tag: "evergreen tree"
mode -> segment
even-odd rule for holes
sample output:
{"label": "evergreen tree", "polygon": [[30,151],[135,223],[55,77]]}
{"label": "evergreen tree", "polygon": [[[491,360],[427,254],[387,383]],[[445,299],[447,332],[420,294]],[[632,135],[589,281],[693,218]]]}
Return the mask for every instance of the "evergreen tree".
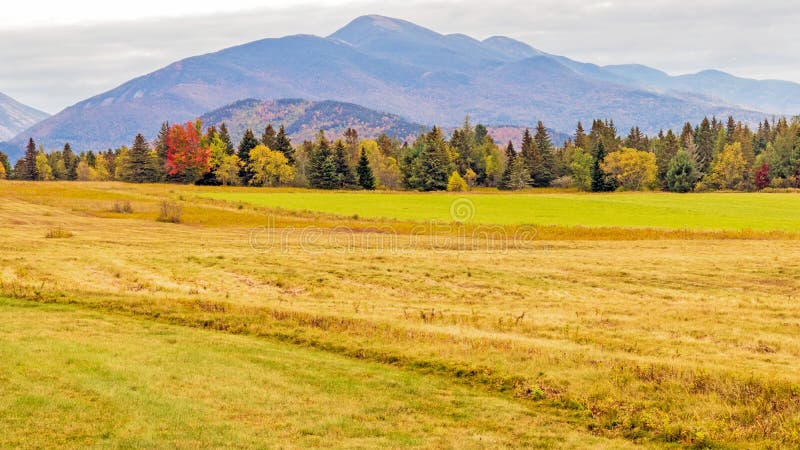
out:
{"label": "evergreen tree", "polygon": [[72,181],[77,180],[77,171],[78,159],[74,152],[73,152],[69,143],[65,143],[63,150],[62,155],[66,172],[66,179]]}
{"label": "evergreen tree", "polygon": [[261,138],[261,143],[265,146],[272,150],[276,150],[276,133],[271,123],[266,126]]}
{"label": "evergreen tree", "polygon": [[368,158],[365,150],[363,146],[361,149],[361,153],[356,170],[358,179],[358,184],[362,189],[369,190],[375,190],[375,180],[373,172],[370,166]]}
{"label": "evergreen tree", "polygon": [[338,187],[341,189],[348,189],[354,187],[356,184],[354,173],[348,163],[347,151],[342,140],[337,140],[334,153],[334,160],[338,181]]}
{"label": "evergreen tree", "polygon": [[154,148],[157,162],[157,174],[159,180],[165,180],[169,179],[166,170],[167,155],[169,151],[169,148],[167,140],[170,130],[170,126],[168,122],[163,122],[158,135],[154,144]]}
{"label": "evergreen tree", "polygon": [[582,123],[578,122],[575,134],[574,146],[587,150],[587,138]]}
{"label": "evergreen tree", "polygon": [[702,174],[708,174],[713,157],[714,145],[714,133],[713,128],[708,118],[704,118],[699,127],[696,131],[694,139],[697,150],[697,165],[696,169]]}
{"label": "evergreen tree", "polygon": [[686,150],[681,150],[672,158],[669,164],[666,176],[666,185],[667,189],[673,192],[688,192],[694,189],[695,182],[697,181],[697,175],[694,164],[690,154]]}
{"label": "evergreen tree", "polygon": [[727,121],[726,130],[726,135],[727,143],[729,144],[734,142],[734,138],[736,131],[736,123],[733,117],[729,116]]}
{"label": "evergreen tree", "polygon": [[220,139],[224,142],[226,147],[225,150],[227,155],[233,155],[235,152],[234,146],[228,130],[226,124],[222,123],[218,132]]}
{"label": "evergreen tree", "polygon": [[151,150],[146,140],[141,134],[137,134],[132,147],[129,151],[127,160],[123,171],[126,181],[137,183],[145,183],[157,181],[158,177],[157,169],[154,165]]}
{"label": "evergreen tree", "polygon": [[330,149],[329,143],[325,137],[324,133],[321,129],[318,135],[317,140],[311,154],[308,171],[308,177],[310,186],[314,188],[323,189],[336,189],[339,185],[339,178],[333,154]]}
{"label": "evergreen tree", "polygon": [[550,136],[542,122],[540,120],[537,125],[537,129],[533,139],[534,144],[531,165],[531,175],[532,185],[536,187],[547,187],[553,179],[553,167],[554,161]]}
{"label": "evergreen tree", "polygon": [[249,168],[250,164],[250,151],[260,144],[257,139],[256,139],[252,130],[247,129],[239,145],[238,152],[238,156],[242,164],[242,168],[240,172],[240,176],[244,184],[249,184],[252,177],[252,174]]}
{"label": "evergreen tree", "polygon": [[450,176],[453,170],[453,165],[445,142],[440,129],[435,126],[425,137],[424,147],[420,157],[420,184],[419,189],[426,191],[445,190]]}
{"label": "evergreen tree", "polygon": [[38,180],[38,174],[36,164],[37,150],[33,139],[30,138],[24,155],[22,159],[23,163],[21,167],[22,170],[15,171],[15,177],[19,180]]}
{"label": "evergreen tree", "polygon": [[523,160],[526,166],[528,167],[529,173],[533,173],[534,168],[535,164],[534,160],[535,156],[535,152],[533,139],[528,128],[527,127],[523,133],[521,144],[521,149],[519,155]]}
{"label": "evergreen tree", "polygon": [[355,163],[359,156],[359,141],[358,132],[354,129],[348,127],[344,133],[344,140],[345,146],[347,153],[348,158],[348,162]]}
{"label": "evergreen tree", "polygon": [[615,187],[614,183],[608,175],[602,170],[601,164],[605,158],[606,152],[604,144],[601,139],[598,143],[595,153],[595,157],[591,172],[591,190],[594,192],[606,192],[613,191]]}
{"label": "evergreen tree", "polygon": [[283,125],[281,125],[277,134],[275,141],[276,146],[274,150],[281,151],[286,157],[290,164],[295,164],[294,155],[294,150],[291,144],[290,140],[286,134],[285,129]]}
{"label": "evergreen tree", "polygon": [[518,156],[512,162],[510,168],[510,174],[508,184],[508,189],[513,190],[521,190],[530,186],[532,182],[528,168],[523,158]]}
{"label": "evergreen tree", "polygon": [[680,149],[678,139],[670,128],[659,144],[656,150],[656,159],[658,170],[658,180],[661,182],[662,186],[666,186],[666,175],[670,161],[673,159]]}
{"label": "evergreen tree", "polygon": [[488,129],[482,124],[477,124],[475,128],[474,135],[474,145],[479,146],[483,144],[485,137],[489,136]]}
{"label": "evergreen tree", "polygon": [[513,163],[517,156],[513,146],[513,144],[510,140],[505,150],[506,160],[506,165],[500,179],[498,183],[498,189],[503,190],[511,190],[511,180]]}

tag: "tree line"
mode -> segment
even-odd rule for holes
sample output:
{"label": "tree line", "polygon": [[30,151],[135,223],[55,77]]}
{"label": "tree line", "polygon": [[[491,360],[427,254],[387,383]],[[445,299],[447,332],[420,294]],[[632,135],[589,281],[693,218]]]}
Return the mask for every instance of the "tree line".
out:
{"label": "tree line", "polygon": [[758,190],[768,188],[800,188],[800,118],[765,120],[754,129],[729,117],[726,121],[704,118],[697,126],[687,122],[679,133],[669,130],[648,137],[634,126],[625,137],[619,135],[612,120],[594,120],[587,131],[579,122],[573,135],[561,146],[555,145],[546,127],[540,121],[532,132],[525,128],[518,151],[511,141],[501,149],[482,124],[473,126],[468,119],[447,138],[438,126],[420,134],[411,144],[382,134],[376,139],[361,139],[356,131],[348,128],[340,139],[331,140],[320,130],[313,139],[294,146],[282,125],[277,131],[268,123],[259,137],[249,128],[235,146],[225,124],[204,128],[200,121],[171,125],[165,122],[152,144],[139,133],[131,145],[101,152],[84,151],[77,155],[67,143],[62,150],[48,152],[30,139],[25,153],[12,168],[7,157],[0,152],[0,177],[24,180],[61,180],[192,183],[201,185],[300,186],[321,189],[355,189],[466,190],[479,186],[510,190],[552,186],[599,192],[619,190],[663,190],[677,192],[716,190]]}

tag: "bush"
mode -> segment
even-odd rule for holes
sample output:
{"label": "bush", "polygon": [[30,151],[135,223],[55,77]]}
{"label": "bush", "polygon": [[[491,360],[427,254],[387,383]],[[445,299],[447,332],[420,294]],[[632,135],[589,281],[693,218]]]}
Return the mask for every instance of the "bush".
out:
{"label": "bush", "polygon": [[172,201],[162,201],[160,207],[160,214],[156,221],[162,222],[171,223],[181,223],[182,219],[182,206],[176,202]]}
{"label": "bush", "polygon": [[574,181],[572,176],[567,175],[557,178],[551,182],[551,186],[557,188],[568,188],[573,187]]}
{"label": "bush", "polygon": [[60,239],[69,238],[73,237],[73,233],[69,232],[62,227],[60,225],[59,227],[49,230],[45,236],[45,238],[50,239]]}
{"label": "bush", "polygon": [[129,214],[133,213],[133,209],[130,201],[126,201],[120,202],[119,201],[114,203],[114,205],[111,210],[113,213]]}
{"label": "bush", "polygon": [[447,191],[458,192],[468,191],[468,186],[466,182],[458,173],[459,172],[454,171],[450,177],[448,181],[447,187]]}

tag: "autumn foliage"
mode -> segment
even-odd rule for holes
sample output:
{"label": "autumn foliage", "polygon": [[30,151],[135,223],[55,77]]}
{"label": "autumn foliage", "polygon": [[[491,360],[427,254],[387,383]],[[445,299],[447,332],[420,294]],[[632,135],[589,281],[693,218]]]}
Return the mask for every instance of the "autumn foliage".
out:
{"label": "autumn foliage", "polygon": [[193,172],[199,174],[203,174],[209,171],[210,165],[210,150],[207,146],[203,145],[202,133],[200,128],[194,122],[187,122],[184,126],[177,124],[171,127],[167,136],[167,151],[165,168],[169,175],[178,175],[187,172]]}

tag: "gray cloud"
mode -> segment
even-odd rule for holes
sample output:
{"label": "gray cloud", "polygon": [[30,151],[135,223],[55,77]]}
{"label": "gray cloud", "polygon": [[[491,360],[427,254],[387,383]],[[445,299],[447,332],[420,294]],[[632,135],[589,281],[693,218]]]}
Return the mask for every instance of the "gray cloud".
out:
{"label": "gray cloud", "polygon": [[305,4],[205,16],[81,25],[0,30],[0,90],[27,104],[52,112],[182,58],[262,38],[299,33],[327,35],[358,15],[374,13],[403,18],[444,33],[462,32],[478,38],[507,34],[545,51],[599,64],[641,63],[673,73],[691,72],[709,68],[725,70],[737,75],[759,78],[778,78],[800,81],[800,39],[800,11],[790,2],[783,0],[744,1],[740,0],[708,0],[704,2],[656,0],[645,2],[628,0],[604,1],[554,0],[521,1],[501,0],[431,1],[352,1],[336,6],[319,5],[310,0]]}

